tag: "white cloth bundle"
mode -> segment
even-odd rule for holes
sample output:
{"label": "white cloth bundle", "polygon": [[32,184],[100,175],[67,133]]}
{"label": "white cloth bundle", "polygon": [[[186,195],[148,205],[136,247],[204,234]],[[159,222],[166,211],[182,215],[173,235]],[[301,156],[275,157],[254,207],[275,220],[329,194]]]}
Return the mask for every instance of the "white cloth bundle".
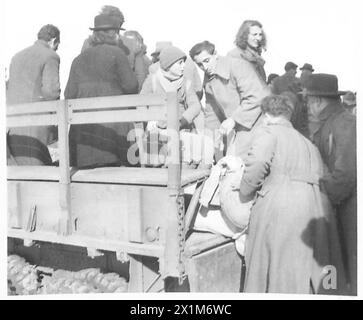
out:
{"label": "white cloth bundle", "polygon": [[195,222],[193,227],[195,230],[206,231],[230,237],[236,240],[236,249],[242,256],[244,253],[244,245],[249,221],[250,213],[253,201],[242,203],[239,196],[239,186],[244,170],[244,165],[241,159],[233,156],[226,156],[219,161],[212,169],[210,177],[206,181],[200,197],[200,207],[197,214]]}

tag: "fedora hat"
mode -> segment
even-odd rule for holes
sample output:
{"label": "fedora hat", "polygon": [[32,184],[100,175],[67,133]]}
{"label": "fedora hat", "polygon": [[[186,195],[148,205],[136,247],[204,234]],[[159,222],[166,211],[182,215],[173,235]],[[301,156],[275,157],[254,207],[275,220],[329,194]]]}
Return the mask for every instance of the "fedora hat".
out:
{"label": "fedora hat", "polygon": [[305,95],[312,96],[335,97],[342,95],[346,93],[345,91],[338,91],[338,79],[336,75],[329,74],[325,74],[321,73],[322,74],[314,74],[310,75],[306,81],[306,84],[303,93]]}
{"label": "fedora hat", "polygon": [[121,25],[120,20],[112,16],[104,14],[101,14],[94,17],[94,26],[92,29],[90,26],[90,30],[96,31],[105,30],[126,30],[123,28],[121,28]]}
{"label": "fedora hat", "polygon": [[314,72],[314,70],[311,64],[307,63],[306,63],[299,69],[302,70],[311,70],[309,71]]}

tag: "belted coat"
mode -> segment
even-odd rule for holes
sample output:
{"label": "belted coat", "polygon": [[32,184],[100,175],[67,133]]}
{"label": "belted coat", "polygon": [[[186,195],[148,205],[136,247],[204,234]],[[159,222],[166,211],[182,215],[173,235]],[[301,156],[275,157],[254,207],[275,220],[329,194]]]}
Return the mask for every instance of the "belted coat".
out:
{"label": "belted coat", "polygon": [[[335,216],[328,199],[319,189],[319,179],[323,174],[323,163],[316,147],[307,139],[294,129],[288,120],[281,119],[275,123],[261,126],[255,131],[252,141],[252,146],[244,160],[246,168],[240,186],[241,200],[246,201],[254,198],[254,204],[252,208],[246,247],[246,263],[247,271],[245,281],[245,291],[263,293],[267,292],[282,293],[297,293],[324,292],[323,281],[324,277],[323,268],[332,264],[338,268],[339,281],[343,282],[340,250]],[[338,290],[343,289],[344,284],[339,282]],[[330,292],[337,293],[337,289]]]}

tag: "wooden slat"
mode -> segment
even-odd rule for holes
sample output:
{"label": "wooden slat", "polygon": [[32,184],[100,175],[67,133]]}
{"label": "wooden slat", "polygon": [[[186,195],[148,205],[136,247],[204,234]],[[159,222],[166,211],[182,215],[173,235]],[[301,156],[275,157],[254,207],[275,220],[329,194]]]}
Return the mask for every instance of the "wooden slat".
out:
{"label": "wooden slat", "polygon": [[60,181],[59,187],[60,197],[59,197],[61,212],[59,219],[58,229],[58,233],[62,235],[67,235],[71,233],[72,229],[71,222],[72,222],[71,213],[71,197],[70,184],[71,180],[70,177],[69,154],[68,120],[68,109],[67,105],[64,101],[62,105],[59,106],[57,116],[58,114],[58,135],[59,159]]}
{"label": "wooden slat", "polygon": [[168,187],[172,194],[178,194],[179,192],[181,181],[180,149],[179,122],[179,109],[177,106],[177,97],[176,93],[167,93],[167,121],[168,143],[168,154],[167,158],[168,168]]}
{"label": "wooden slat", "polygon": [[127,205],[128,227],[128,240],[132,242],[143,242],[143,234],[144,230],[143,221],[142,209],[143,197],[143,188],[129,188],[127,191]]}
{"label": "wooden slat", "polygon": [[116,107],[121,108],[125,108],[135,106],[142,106],[165,105],[166,97],[162,95],[158,94],[145,94],[141,95],[123,95],[119,96],[97,97],[67,100],[67,104],[74,110],[91,109],[100,109]]}
{"label": "wooden slat", "polygon": [[144,276],[143,269],[142,258],[138,256],[130,256],[129,278],[129,280],[128,292],[144,292],[143,281],[144,283]]}
{"label": "wooden slat", "polygon": [[166,120],[166,111],[165,107],[156,107],[149,110],[142,110],[138,109],[132,110],[119,110],[107,111],[87,112],[73,113],[70,120],[71,125],[72,124],[101,123],[120,122],[139,122],[153,120]]}
{"label": "wooden slat", "polygon": [[62,236],[55,233],[38,231],[32,232],[27,232],[23,230],[12,229],[8,229],[8,237],[48,242],[83,247],[90,247],[102,250],[115,251],[117,252],[122,251],[132,254],[149,256],[154,257],[160,257],[163,253],[163,248],[161,245],[132,243],[124,241],[118,241],[107,239],[101,239],[82,236],[74,234],[67,236]]}
{"label": "wooden slat", "polygon": [[21,207],[20,209],[21,203],[21,193],[20,186],[19,182],[14,182],[16,183],[8,184],[8,209],[10,214],[9,221],[9,226],[13,228],[22,228],[22,224]]}
{"label": "wooden slat", "polygon": [[[168,173],[166,168],[138,168],[124,167],[114,168],[108,167],[110,168],[100,168],[85,170],[80,170],[74,173],[71,178],[72,182],[108,183],[123,184],[158,186],[167,186],[168,178]],[[209,175],[210,170],[188,169],[183,169],[181,173],[181,186],[189,184],[203,179]]]}
{"label": "wooden slat", "polygon": [[23,104],[13,105],[8,105],[6,110],[7,116],[17,115],[22,114],[34,114],[52,112],[56,112],[59,104],[61,104],[65,102],[58,100],[54,100],[56,101],[52,101],[36,102]]}
{"label": "wooden slat", "polygon": [[7,127],[14,127],[35,126],[57,125],[57,115],[55,114],[39,114],[35,115],[27,115],[15,116],[7,117],[7,124],[6,122]]}
{"label": "wooden slat", "polygon": [[50,166],[7,166],[7,180],[30,180],[51,181],[59,181],[60,177],[60,172],[58,167]]}

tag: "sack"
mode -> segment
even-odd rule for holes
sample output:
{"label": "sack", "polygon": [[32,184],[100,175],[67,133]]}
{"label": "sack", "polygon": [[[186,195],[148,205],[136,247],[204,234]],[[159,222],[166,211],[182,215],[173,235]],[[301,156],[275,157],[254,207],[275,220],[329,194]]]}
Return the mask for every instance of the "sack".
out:
{"label": "sack", "polygon": [[[241,159],[237,157],[228,156],[221,159],[212,170],[212,175],[206,182],[200,198],[201,206],[197,214],[194,229],[222,234],[229,237],[234,237],[236,233],[246,232],[249,222],[250,213],[253,201],[242,203],[239,194],[239,187],[242,177],[244,169],[244,165]],[[219,205],[211,205],[213,199],[219,199]],[[219,183],[217,177],[214,175],[219,175]]]}
{"label": "sack", "polygon": [[239,186],[243,175],[244,169],[244,165],[238,169],[234,171],[227,171],[221,178],[219,186],[219,195],[220,203],[222,211],[226,216],[229,221],[238,228],[243,229],[247,228],[249,222],[250,214],[251,209],[253,201],[242,203],[240,199],[240,190]]}

